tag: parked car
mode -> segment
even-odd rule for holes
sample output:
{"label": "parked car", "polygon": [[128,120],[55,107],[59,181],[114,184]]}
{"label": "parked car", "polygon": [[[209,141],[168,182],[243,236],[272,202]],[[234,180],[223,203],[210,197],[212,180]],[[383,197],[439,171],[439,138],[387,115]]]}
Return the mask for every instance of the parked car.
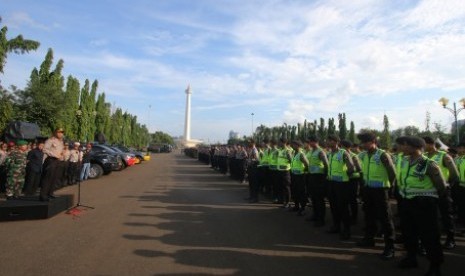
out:
{"label": "parked car", "polygon": [[117,147],[111,146],[110,148],[114,150],[119,153],[122,158],[123,162],[123,166],[127,167],[132,166],[136,163],[136,159],[138,160],[134,154],[132,153],[124,152]]}
{"label": "parked car", "polygon": [[124,165],[123,159],[125,156],[120,153],[119,153],[107,146],[102,144],[93,144],[92,147],[92,152],[99,153],[104,153],[115,156],[116,159],[118,163],[118,167],[113,169],[114,170],[121,170],[125,168],[125,163]]}
{"label": "parked car", "polygon": [[101,177],[99,176],[110,174],[113,170],[117,170],[120,166],[121,160],[119,156],[111,153],[99,152],[91,151],[90,159],[91,163],[89,174],[89,179],[95,179]]}
{"label": "parked car", "polygon": [[144,159],[145,154],[139,151],[134,150],[126,147],[124,146],[113,146],[116,148],[124,152],[134,154],[134,155],[138,160],[140,162],[135,162],[138,164],[146,159]]}

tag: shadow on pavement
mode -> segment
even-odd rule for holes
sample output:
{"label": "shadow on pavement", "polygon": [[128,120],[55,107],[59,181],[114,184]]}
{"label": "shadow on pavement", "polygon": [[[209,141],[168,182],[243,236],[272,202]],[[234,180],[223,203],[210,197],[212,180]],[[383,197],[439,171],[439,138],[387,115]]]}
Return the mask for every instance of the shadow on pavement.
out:
{"label": "shadow on pavement", "polygon": [[[355,239],[361,237],[360,226],[354,229],[352,241],[342,242],[336,236],[325,233],[326,228],[315,228],[303,218],[271,204],[245,204],[243,199],[248,193],[245,185],[234,182],[192,159],[182,156],[176,156],[168,176],[176,183],[163,190],[157,190],[158,184],[154,183],[154,190],[137,197],[142,203],[142,213],[128,213],[130,217],[140,217],[140,222],[127,222],[123,225],[134,227],[146,227],[166,233],[159,236],[126,234],[122,238],[137,241],[146,241],[146,247],[134,250],[135,255],[146,258],[172,258],[176,264],[199,268],[189,273],[180,273],[176,272],[156,275],[210,275],[214,274],[235,275],[287,275],[297,273],[304,275],[315,273],[319,275],[342,275],[346,274],[361,275],[423,275],[428,267],[425,259],[419,258],[421,268],[407,271],[399,270],[396,266],[404,252],[398,250],[396,259],[392,261],[382,261],[376,256],[383,249],[380,242],[375,249],[363,249],[355,246]],[[447,254],[444,275],[450,275],[464,268],[460,263],[465,262],[464,243],[462,239],[459,247]],[[150,245],[154,240],[170,247],[166,252]]]}

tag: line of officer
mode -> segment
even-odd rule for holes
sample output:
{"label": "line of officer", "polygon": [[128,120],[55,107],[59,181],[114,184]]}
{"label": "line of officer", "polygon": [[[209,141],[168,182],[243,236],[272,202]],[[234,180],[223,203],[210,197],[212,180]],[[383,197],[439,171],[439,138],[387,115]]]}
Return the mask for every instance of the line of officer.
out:
{"label": "line of officer", "polygon": [[398,190],[401,198],[399,202],[401,205],[400,219],[401,218],[402,233],[404,237],[404,244],[407,251],[407,256],[399,262],[399,267],[404,269],[417,267],[418,265],[416,257],[418,248],[418,241],[420,240],[425,248],[430,264],[429,270],[426,275],[441,275],[440,267],[444,260],[443,252],[440,241],[440,236],[437,213],[438,205],[438,198],[444,195],[446,188],[446,183],[439,167],[436,162],[423,155],[423,149],[425,146],[425,141],[417,137],[406,137],[403,149],[406,156],[401,162],[399,174],[400,181]]}
{"label": "line of officer", "polygon": [[452,207],[451,188],[459,183],[459,174],[454,161],[448,153],[437,149],[435,145],[435,141],[431,137],[427,136],[422,138],[425,140],[425,152],[428,157],[436,162],[441,170],[447,185],[445,192],[439,199],[439,208],[443,229],[446,233],[446,239],[443,247],[447,249],[452,249],[456,247],[455,238],[455,227],[453,219]]}
{"label": "line of officer", "polygon": [[251,140],[249,144],[248,150],[247,171],[249,183],[249,190],[250,198],[249,196],[250,203],[254,203],[258,202],[258,198],[260,189],[260,183],[258,178],[258,174],[259,154],[257,147],[256,149],[255,141]]}
{"label": "line of officer", "polygon": [[340,139],[335,135],[330,135],[328,138],[328,143],[330,150],[328,154],[329,165],[328,174],[328,183],[330,207],[333,219],[333,224],[332,228],[328,230],[328,233],[339,233],[342,240],[349,240],[351,235],[350,228],[351,224],[349,207],[350,201],[350,194],[349,177],[354,171],[354,166],[351,158],[348,152],[344,149],[339,148]]}
{"label": "line of officer", "polygon": [[459,171],[459,184],[454,187],[454,197],[457,207],[457,221],[465,225],[465,142],[463,142],[458,145],[457,150],[458,155],[455,161]]}
{"label": "line of officer", "polygon": [[351,222],[352,224],[356,224],[358,217],[358,199],[357,199],[359,192],[359,185],[362,171],[359,158],[357,154],[352,151],[352,142],[348,140],[341,140],[341,147],[346,150],[349,154],[351,158],[354,165],[354,172],[350,175],[349,179],[350,193],[349,202]]}
{"label": "line of officer", "polygon": [[309,163],[303,150],[303,144],[299,141],[292,141],[292,147],[295,153],[292,159],[290,167],[291,175],[291,194],[295,205],[294,206],[293,211],[297,211],[299,216],[302,216],[304,213],[305,207],[307,203],[306,190],[306,182]]}
{"label": "line of officer", "polygon": [[394,248],[395,232],[391,208],[389,202],[389,189],[395,184],[396,174],[395,167],[389,154],[377,147],[377,138],[375,134],[367,132],[358,134],[357,137],[360,141],[361,146],[365,151],[359,155],[362,163],[363,186],[362,191],[363,208],[365,216],[365,231],[363,239],[356,244],[359,246],[370,247],[375,245],[374,238],[377,232],[377,221],[381,222],[380,223],[385,245],[383,253],[379,256],[383,259],[392,259],[395,254]]}
{"label": "line of officer", "polygon": [[309,161],[307,184],[307,194],[310,196],[313,208],[313,215],[307,219],[314,222],[314,227],[321,227],[325,225],[325,217],[326,213],[325,198],[327,194],[327,185],[326,180],[329,166],[326,153],[323,148],[320,147],[318,138],[316,136],[312,136],[307,141],[307,151],[306,156]]}

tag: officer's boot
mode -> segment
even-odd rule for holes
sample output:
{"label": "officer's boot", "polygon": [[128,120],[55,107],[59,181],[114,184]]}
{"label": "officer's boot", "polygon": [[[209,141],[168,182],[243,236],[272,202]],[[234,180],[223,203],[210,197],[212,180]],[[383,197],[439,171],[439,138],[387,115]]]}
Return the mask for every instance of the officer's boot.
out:
{"label": "officer's boot", "polygon": [[446,239],[446,240],[443,246],[446,249],[452,249],[456,247],[455,239],[454,237],[454,233],[452,232],[453,233],[448,233]]}
{"label": "officer's boot", "polygon": [[440,266],[441,265],[437,264],[430,263],[430,266],[425,276],[440,276],[442,275],[441,273]]}
{"label": "officer's boot", "polygon": [[394,241],[389,240],[391,241],[385,241],[385,247],[383,251],[380,256],[380,258],[384,260],[388,260],[393,259],[395,255],[394,242]]}

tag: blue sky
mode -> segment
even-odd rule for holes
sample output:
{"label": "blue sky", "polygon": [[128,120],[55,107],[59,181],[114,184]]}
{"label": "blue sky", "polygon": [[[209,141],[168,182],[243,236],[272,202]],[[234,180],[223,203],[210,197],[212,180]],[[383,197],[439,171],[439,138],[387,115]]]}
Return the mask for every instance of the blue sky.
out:
{"label": "blue sky", "polygon": [[[99,91],[106,93],[108,102],[138,116],[140,122],[149,126],[151,131],[161,130],[175,136],[183,134],[185,100],[184,91],[189,83],[192,88],[192,137],[211,142],[225,142],[231,129],[243,135],[251,133],[253,112],[254,127],[260,124],[271,126],[337,116],[341,112],[346,112],[348,120],[353,120],[357,128],[382,128],[383,115],[388,114],[392,129],[409,125],[425,128],[426,111],[431,112],[431,121],[449,127],[453,120],[451,114],[442,109],[437,100],[444,96],[455,102],[465,97],[465,2],[461,0],[425,0],[421,1],[393,0],[360,0],[356,1],[334,0],[315,1],[305,0],[286,1],[282,0],[157,0],[110,1],[0,0],[2,23],[8,26],[10,37],[19,34],[42,42],[39,51],[24,55],[9,55],[2,80],[4,86],[15,85],[25,87],[32,68],[40,65],[48,48],[53,48],[56,61],[62,58],[65,63],[64,74],[75,76],[83,82],[86,78],[99,81]],[[465,118],[465,110],[458,118]]]}

